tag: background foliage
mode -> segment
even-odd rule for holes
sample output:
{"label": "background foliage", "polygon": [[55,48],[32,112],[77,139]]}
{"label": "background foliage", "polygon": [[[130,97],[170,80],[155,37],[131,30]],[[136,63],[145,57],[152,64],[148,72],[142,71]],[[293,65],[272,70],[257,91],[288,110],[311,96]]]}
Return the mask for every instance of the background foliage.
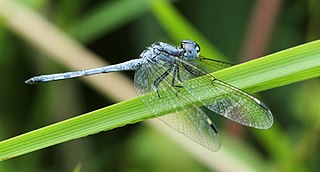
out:
{"label": "background foliage", "polygon": [[[302,0],[279,1],[278,7],[274,6],[269,14],[263,8],[259,8],[259,1],[212,1],[208,0],[198,1],[176,1],[168,3],[154,0],[85,1],[77,0],[60,0],[56,1],[40,0],[15,0],[21,5],[33,10],[65,33],[64,37],[69,37],[87,48],[90,52],[98,55],[110,63],[116,63],[137,57],[145,47],[158,40],[175,44],[186,37],[199,41],[202,46],[203,55],[236,63],[275,52],[319,38],[320,13],[316,10],[320,5],[318,0],[300,1]],[[109,92],[101,94],[99,87],[91,87],[78,79],[74,80],[34,86],[25,85],[23,81],[33,75],[71,70],[77,68],[60,59],[51,57],[55,55],[29,37],[23,34],[20,30],[37,25],[28,20],[17,26],[10,24],[7,19],[15,19],[15,13],[6,13],[5,9],[0,7],[0,93],[1,97],[0,110],[0,141],[38,128],[113,104],[113,103],[133,96],[130,89],[126,92],[114,89],[110,97],[103,96]],[[211,153],[212,161],[207,162],[190,151],[173,142],[159,130],[144,123],[138,123],[58,145],[9,160],[0,163],[0,171],[21,171],[25,169],[32,171],[68,171],[80,169],[82,171],[105,171],[109,170],[136,171],[192,170],[197,171],[226,169],[230,166],[241,166],[224,157],[223,150],[217,153]],[[260,94],[260,99],[267,103],[274,114],[275,124],[269,131],[257,130],[241,126],[219,117],[214,117],[222,136],[222,146],[230,150],[234,157],[254,171],[262,170],[291,171],[295,170],[312,171],[319,169],[320,155],[319,145],[320,121],[320,89],[319,77],[302,82],[266,91]],[[57,43],[48,36],[36,31],[32,33],[53,46]],[[255,22],[257,26],[268,23],[255,36]],[[68,56],[75,63],[79,63],[88,69],[87,63]],[[220,167],[214,158],[224,161]],[[133,73],[124,73],[129,78],[133,78]],[[125,94],[120,98],[116,98],[119,93]],[[0,0],[2,6],[8,0]],[[187,19],[179,23],[181,17]],[[107,80],[104,84],[114,83]],[[275,15],[273,18],[263,17]]]}

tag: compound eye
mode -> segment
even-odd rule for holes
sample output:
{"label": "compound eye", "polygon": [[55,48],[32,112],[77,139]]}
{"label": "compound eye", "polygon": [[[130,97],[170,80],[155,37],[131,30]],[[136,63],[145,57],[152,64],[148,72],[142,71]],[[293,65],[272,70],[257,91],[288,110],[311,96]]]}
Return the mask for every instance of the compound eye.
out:
{"label": "compound eye", "polygon": [[200,47],[196,42],[195,45],[196,43],[195,48],[198,55],[199,55],[200,51]]}
{"label": "compound eye", "polygon": [[185,48],[185,46],[186,42],[184,41],[182,41],[180,45],[182,47],[180,48]]}

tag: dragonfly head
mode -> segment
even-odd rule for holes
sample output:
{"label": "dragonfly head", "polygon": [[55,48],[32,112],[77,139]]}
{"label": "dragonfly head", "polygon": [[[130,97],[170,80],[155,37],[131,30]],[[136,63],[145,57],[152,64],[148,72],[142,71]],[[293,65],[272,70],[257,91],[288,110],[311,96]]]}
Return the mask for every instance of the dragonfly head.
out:
{"label": "dragonfly head", "polygon": [[181,43],[181,48],[183,49],[184,53],[184,58],[185,56],[187,60],[195,60],[199,55],[200,51],[200,47],[196,42],[189,40],[183,40]]}

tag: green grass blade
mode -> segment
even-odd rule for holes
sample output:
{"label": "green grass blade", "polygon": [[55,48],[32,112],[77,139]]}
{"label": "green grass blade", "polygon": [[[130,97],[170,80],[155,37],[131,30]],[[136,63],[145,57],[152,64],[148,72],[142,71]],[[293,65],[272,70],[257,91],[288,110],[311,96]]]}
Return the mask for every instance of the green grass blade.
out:
{"label": "green grass blade", "polygon": [[[139,99],[137,98],[126,101],[92,112],[67,120],[12,138],[0,142],[0,160],[8,159],[37,150],[74,139],[82,137],[140,121],[153,117]],[[320,41],[315,41],[299,46],[255,60],[248,62],[219,71],[213,74],[218,78],[251,93],[268,89],[319,76],[320,74]]]}
{"label": "green grass blade", "polygon": [[316,77],[320,76],[320,41],[318,40],[308,43],[294,47],[269,55],[263,57],[249,62],[240,64],[227,69],[228,70],[219,71],[215,73],[215,76],[222,79],[224,81],[252,93],[261,91],[273,88]]}
{"label": "green grass blade", "polygon": [[143,120],[152,117],[148,111],[137,97],[130,100],[122,102],[88,113],[57,123],[20,135],[16,137],[9,139],[0,142],[0,160],[10,159],[10,158],[57,144],[70,140],[83,137],[103,131],[110,130],[114,128],[120,127],[131,123],[135,123]]}

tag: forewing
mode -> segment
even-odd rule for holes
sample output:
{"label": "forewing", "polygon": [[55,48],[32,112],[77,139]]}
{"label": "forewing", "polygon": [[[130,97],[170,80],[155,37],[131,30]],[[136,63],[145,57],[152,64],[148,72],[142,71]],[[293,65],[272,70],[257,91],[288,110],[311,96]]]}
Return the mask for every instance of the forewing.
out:
{"label": "forewing", "polygon": [[208,73],[210,73],[224,69],[232,66],[232,64],[225,62],[208,58],[200,56],[197,59],[197,60],[190,61],[188,62],[195,66],[196,66],[204,71]]}
{"label": "forewing", "polygon": [[[204,105],[211,110],[232,120],[247,126],[253,127],[261,129],[265,129],[270,128],[273,123],[273,119],[272,115],[270,111],[261,101],[247,93],[235,87],[225,83],[215,78],[211,75],[197,67],[190,64],[189,66],[187,61],[180,60],[184,67],[180,69],[180,74],[183,79],[185,78],[190,79],[191,77],[187,75],[197,74],[193,77],[203,76],[198,78],[197,78],[190,82],[183,82],[182,85],[185,89],[199,101]],[[197,63],[202,63],[198,61]]]}
{"label": "forewing", "polygon": [[[172,81],[173,74],[171,72],[158,86],[158,95],[155,91],[154,82],[164,73],[169,69],[163,65],[155,64],[144,65],[136,71],[135,76],[135,85],[137,92],[140,96],[142,101],[149,109],[152,113],[169,126],[188,137],[199,144],[213,151],[217,151],[220,147],[220,139],[214,125],[204,112],[200,108],[193,104],[191,100],[184,94],[177,89],[180,89],[171,85]],[[168,109],[173,109],[172,111],[168,112]]]}

